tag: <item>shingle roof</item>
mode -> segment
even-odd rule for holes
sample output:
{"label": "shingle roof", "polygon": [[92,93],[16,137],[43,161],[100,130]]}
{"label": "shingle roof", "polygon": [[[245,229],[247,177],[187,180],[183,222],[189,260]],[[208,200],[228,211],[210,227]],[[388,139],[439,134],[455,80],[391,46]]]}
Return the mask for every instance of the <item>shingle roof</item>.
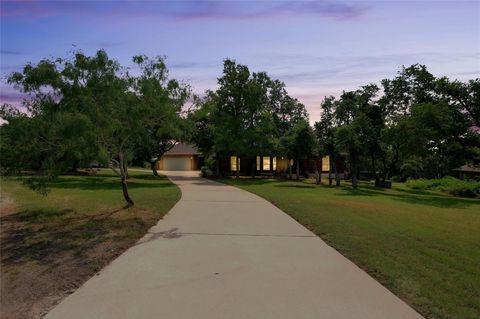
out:
{"label": "shingle roof", "polygon": [[200,154],[197,148],[193,145],[192,144],[178,143],[171,150],[167,151],[164,155],[195,155]]}
{"label": "shingle roof", "polygon": [[472,165],[467,164],[455,169],[453,169],[454,171],[465,172],[480,173],[480,167],[476,167]]}

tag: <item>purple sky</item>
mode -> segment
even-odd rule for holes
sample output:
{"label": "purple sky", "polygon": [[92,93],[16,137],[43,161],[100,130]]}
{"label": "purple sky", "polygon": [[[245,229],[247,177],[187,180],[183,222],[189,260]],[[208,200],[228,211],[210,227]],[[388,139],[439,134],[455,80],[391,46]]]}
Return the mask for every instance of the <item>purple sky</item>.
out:
{"label": "purple sky", "polygon": [[[436,0],[408,1],[277,1],[21,1],[1,1],[1,79],[11,72],[19,69],[27,62],[36,62],[45,57],[64,57],[73,49],[80,49],[89,55],[102,48],[125,65],[130,65],[130,57],[137,54],[166,55],[171,76],[188,82],[197,93],[216,88],[216,79],[221,73],[223,59],[228,57],[249,66],[252,71],[266,71],[273,77],[284,81],[290,94],[296,97],[307,106],[312,122],[318,119],[320,101],[327,95],[339,96],[342,90],[354,89],[362,85],[395,75],[401,66],[416,63],[426,64],[431,72],[438,76],[444,75],[462,80],[480,77],[480,1],[440,1]],[[0,102],[18,104],[21,96],[2,81]]]}

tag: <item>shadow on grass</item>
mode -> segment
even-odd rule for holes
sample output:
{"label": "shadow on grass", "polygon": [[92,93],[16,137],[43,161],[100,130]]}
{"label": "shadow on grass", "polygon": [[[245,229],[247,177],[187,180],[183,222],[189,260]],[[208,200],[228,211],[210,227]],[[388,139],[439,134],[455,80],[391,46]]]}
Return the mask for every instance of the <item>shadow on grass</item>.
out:
{"label": "shadow on grass", "polygon": [[135,239],[144,232],[148,225],[141,217],[131,217],[120,219],[111,216],[122,209],[107,212],[93,216],[80,214],[70,209],[64,210],[27,210],[1,217],[2,231],[1,260],[4,265],[13,264],[31,261],[50,262],[61,260],[61,256],[68,252],[72,253],[79,258],[85,257],[90,249],[98,244],[109,240],[122,239]]}
{"label": "shadow on grass", "polygon": [[226,180],[225,183],[235,186],[253,186],[273,184],[272,187],[299,189],[324,189],[326,188],[339,191],[333,194],[340,197],[348,196],[371,197],[379,197],[384,196],[394,200],[412,204],[432,206],[442,208],[465,208],[474,205],[480,205],[480,200],[455,197],[439,194],[435,194],[434,192],[414,190],[399,188],[390,189],[377,188],[366,183],[361,183],[359,187],[355,189],[347,185],[343,185],[339,187],[326,185],[323,184],[318,186],[313,184],[307,184],[304,182],[299,182],[287,180],[271,180]]}
{"label": "shadow on grass", "polygon": [[[80,178],[71,177],[67,178],[59,178],[59,179],[48,183],[48,188],[69,189],[96,190],[113,190],[120,189],[121,187],[120,179],[113,177],[107,178],[94,176],[96,177]],[[151,178],[144,176],[137,178],[131,178],[128,182],[129,189],[151,188],[149,189],[158,188],[166,188],[175,187],[171,183],[163,182],[155,182],[157,181],[161,181],[166,179],[161,177],[157,178],[153,176]],[[143,182],[148,180],[153,182]]]}
{"label": "shadow on grass", "polygon": [[282,184],[280,185],[275,185],[275,187],[287,188],[291,188],[308,189],[315,189],[316,187],[320,187],[322,186],[310,185],[304,185],[300,184],[296,185],[292,184],[286,185],[282,185]]}
{"label": "shadow on grass", "polygon": [[437,195],[430,193],[419,193],[407,190],[399,189],[388,191],[381,189],[363,187],[355,189],[348,187],[342,187],[342,192],[335,194],[339,196],[384,196],[396,200],[412,204],[418,204],[432,206],[442,208],[465,208],[474,205],[480,205],[480,200],[468,199],[446,196],[441,194]]}

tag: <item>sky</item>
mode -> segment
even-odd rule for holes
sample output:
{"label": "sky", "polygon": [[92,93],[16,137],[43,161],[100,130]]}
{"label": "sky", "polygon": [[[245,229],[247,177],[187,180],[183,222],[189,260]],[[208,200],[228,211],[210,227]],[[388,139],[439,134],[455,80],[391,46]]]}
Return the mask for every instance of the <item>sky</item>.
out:
{"label": "sky", "polygon": [[306,105],[311,122],[318,120],[321,100],[327,95],[339,96],[343,90],[352,90],[369,83],[378,83],[381,79],[394,77],[401,67],[417,63],[425,64],[435,76],[446,76],[464,81],[480,77],[480,0],[459,1],[429,0],[396,1],[392,0],[362,1],[321,0],[317,1],[181,1],[68,1],[43,1],[39,0],[17,1],[0,0],[1,47],[0,58],[0,103],[20,104],[23,95],[6,84],[5,79],[9,73],[20,70],[28,62],[36,63],[43,58],[66,57],[74,50],[81,50],[87,54],[93,54],[100,49],[105,49],[110,56],[126,66],[131,66],[131,57],[138,54],[153,56],[166,56],[171,78],[182,80],[192,86],[194,92],[199,94],[217,87],[217,78],[221,76],[223,59],[230,58],[249,66],[251,71],[266,71],[271,77],[285,82],[290,95]]}

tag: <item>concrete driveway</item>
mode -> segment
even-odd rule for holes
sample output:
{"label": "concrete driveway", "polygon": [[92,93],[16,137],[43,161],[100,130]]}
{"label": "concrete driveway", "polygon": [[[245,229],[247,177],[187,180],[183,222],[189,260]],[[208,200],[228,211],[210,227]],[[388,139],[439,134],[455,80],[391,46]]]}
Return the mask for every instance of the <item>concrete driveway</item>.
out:
{"label": "concrete driveway", "polygon": [[45,318],[97,318],[188,318],[197,319],[232,318],[291,319],[306,318],[405,319],[422,317],[364,272],[290,217],[268,202],[255,195],[239,189],[199,178],[197,172],[163,172],[182,189],[182,198],[170,212],[135,246],[128,250],[61,303],[48,314]]}

